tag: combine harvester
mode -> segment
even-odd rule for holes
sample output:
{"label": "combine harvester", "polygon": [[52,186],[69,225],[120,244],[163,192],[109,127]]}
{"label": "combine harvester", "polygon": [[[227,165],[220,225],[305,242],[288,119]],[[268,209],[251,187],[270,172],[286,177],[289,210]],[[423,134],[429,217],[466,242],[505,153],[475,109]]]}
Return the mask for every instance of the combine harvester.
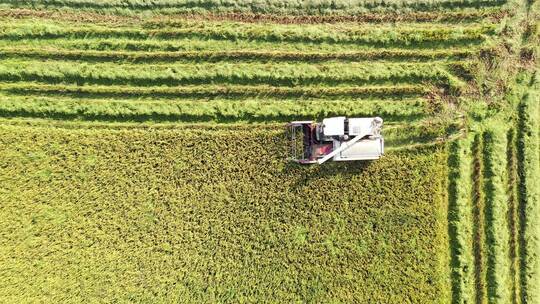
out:
{"label": "combine harvester", "polygon": [[294,161],[301,164],[312,164],[316,163],[321,164],[331,159],[335,161],[374,160],[380,158],[384,153],[384,140],[381,133],[383,121],[380,117],[370,118],[357,118],[334,117],[323,119],[323,123],[315,123],[312,121],[294,121],[288,124],[287,123],[288,135],[290,142],[290,160]]}

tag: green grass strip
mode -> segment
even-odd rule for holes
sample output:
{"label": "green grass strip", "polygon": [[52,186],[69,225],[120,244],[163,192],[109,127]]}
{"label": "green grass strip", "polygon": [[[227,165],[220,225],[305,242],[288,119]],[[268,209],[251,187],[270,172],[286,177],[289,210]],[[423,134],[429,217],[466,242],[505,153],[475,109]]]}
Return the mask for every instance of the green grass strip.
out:
{"label": "green grass strip", "polygon": [[478,132],[475,136],[472,144],[473,162],[472,180],[473,186],[472,193],[473,206],[472,210],[473,220],[473,241],[474,263],[475,300],[476,304],[487,304],[487,285],[486,281],[487,275],[487,267],[486,258],[487,254],[486,237],[486,205],[486,201],[484,189],[484,167],[485,167],[483,154],[484,148],[482,133]]}
{"label": "green grass strip", "polygon": [[507,160],[506,156],[507,148],[507,130],[504,124],[499,124],[488,129],[484,134],[485,184],[484,190],[486,194],[486,224],[487,262],[487,293],[489,303],[509,303],[511,299],[510,285],[509,234],[508,219],[507,221],[508,211],[507,174]]}
{"label": "green grass strip", "polygon": [[13,96],[0,96],[0,116],[7,117],[25,117],[114,121],[209,121],[222,122],[245,121],[258,121],[262,122],[289,121],[301,119],[317,119],[332,116],[344,115],[355,116],[380,116],[387,120],[399,120],[412,119],[425,116],[425,102],[420,99],[411,99],[390,101],[386,100],[326,100],[322,99],[306,100],[271,100],[267,99],[227,100],[130,100],[78,99],[43,97]]}
{"label": "green grass strip", "polygon": [[519,167],[521,184],[519,188],[521,200],[522,223],[523,239],[521,240],[524,259],[521,264],[521,276],[524,287],[522,294],[522,301],[525,303],[540,303],[540,181],[540,138],[539,134],[540,124],[540,88],[537,78],[530,81],[533,85],[523,98],[519,108],[520,118],[520,127],[518,137],[519,141],[518,150],[520,161]]}
{"label": "green grass strip", "polygon": [[170,86],[216,84],[254,85],[265,84],[276,86],[301,86],[310,85],[333,86],[357,86],[373,84],[389,84],[431,82],[448,84],[452,87],[461,87],[465,85],[446,70],[444,65],[417,63],[333,63],[316,64],[298,63],[269,63],[265,64],[255,63],[180,64],[154,65],[138,65],[101,63],[89,64],[85,62],[68,62],[47,60],[49,61],[0,61],[0,81],[33,81],[47,83],[69,83],[106,85],[110,84],[144,86],[158,86],[163,85]]}
{"label": "green grass strip", "polygon": [[511,287],[511,303],[520,303],[521,295],[520,268],[520,254],[519,241],[521,232],[520,229],[520,220],[519,197],[518,190],[519,186],[518,167],[517,145],[516,130],[513,128],[507,132],[508,143],[507,152],[507,165],[508,199],[509,197],[508,206],[509,210],[508,215],[508,224],[510,232],[510,241],[509,248]]}
{"label": "green grass strip", "polygon": [[470,135],[466,137],[455,141],[450,144],[449,165],[449,215],[448,213],[451,255],[452,283],[452,303],[473,303],[475,299],[475,279],[474,274],[475,264],[473,250],[473,211],[471,195],[473,193],[472,178],[473,161],[472,152],[473,137]]}
{"label": "green grass strip", "polygon": [[270,27],[263,24],[190,22],[178,27],[167,29],[151,29],[96,26],[91,24],[84,26],[77,24],[45,22],[41,23],[35,22],[6,23],[0,25],[0,39],[12,40],[31,39],[88,38],[126,38],[142,40],[148,39],[173,40],[188,38],[194,38],[208,40],[227,40],[232,41],[243,40],[273,42],[299,42],[312,43],[382,45],[388,46],[393,44],[410,45],[425,43],[455,43],[468,44],[482,41],[489,35],[495,34],[497,26],[493,24],[486,24],[467,26],[453,26],[432,28],[424,26],[405,26],[401,27],[387,26],[367,26],[352,28],[342,25],[317,26],[298,26],[274,25]]}
{"label": "green grass strip", "polygon": [[[349,43],[342,44],[336,43],[317,43],[298,41],[291,41],[284,43],[244,39],[240,40],[220,40],[191,37],[167,40],[153,38],[143,39],[136,39],[120,37],[115,38],[85,37],[65,37],[67,38],[44,39],[20,39],[15,43],[22,48],[33,48],[38,49],[45,48],[53,50],[55,49],[113,51],[161,52],[198,51],[206,51],[223,52],[228,51],[275,52],[300,53],[304,52],[311,53],[343,53],[390,50],[395,52],[402,51],[422,51],[427,53],[436,51],[477,50],[485,45],[484,41],[474,41],[470,42],[464,41],[443,41],[412,43],[405,44],[401,43],[371,44]],[[7,39],[0,39],[0,48],[10,48],[14,47],[14,41]]]}

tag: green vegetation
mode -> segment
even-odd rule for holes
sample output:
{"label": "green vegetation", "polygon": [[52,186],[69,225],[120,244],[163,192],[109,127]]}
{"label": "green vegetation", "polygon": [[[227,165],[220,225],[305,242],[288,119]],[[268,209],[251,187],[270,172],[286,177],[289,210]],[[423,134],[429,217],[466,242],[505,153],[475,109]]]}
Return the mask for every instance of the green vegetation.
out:
{"label": "green vegetation", "polygon": [[510,302],[509,265],[508,259],[509,255],[509,230],[507,217],[508,211],[508,198],[506,195],[507,187],[506,176],[506,158],[507,146],[505,129],[499,127],[488,130],[484,135],[484,147],[485,177],[484,190],[486,194],[486,203],[485,207],[486,219],[487,266],[488,302],[493,303],[506,303]]}
{"label": "green vegetation", "polygon": [[152,39],[163,40],[173,40],[195,38],[203,40],[223,40],[230,41],[245,40],[259,42],[326,43],[331,44],[377,46],[441,43],[455,45],[477,44],[495,32],[496,25],[492,24],[469,25],[465,26],[455,25],[449,27],[443,24],[435,27],[423,24],[411,24],[405,23],[400,27],[385,25],[361,26],[353,24],[305,25],[275,25],[269,27],[262,24],[211,22],[182,22],[170,25],[166,24],[144,24],[140,27],[122,27],[112,28],[105,25],[89,25],[82,27],[78,24],[42,22],[20,22],[16,21],[8,24],[0,23],[0,38],[6,40],[36,39],[97,38],[114,38],[140,40]]}
{"label": "green vegetation", "polygon": [[452,256],[451,264],[452,278],[454,282],[452,293],[453,296],[452,303],[469,303],[474,302],[475,290],[474,272],[473,233],[473,212],[471,195],[473,186],[471,181],[473,162],[471,155],[472,136],[468,136],[467,138],[455,141],[450,145],[449,166],[449,213],[448,217],[450,233],[451,256]]}
{"label": "green vegetation", "polygon": [[[404,60],[419,61],[452,60],[460,60],[468,58],[476,54],[477,50],[473,49],[416,50],[398,49],[366,49],[352,52],[342,50],[338,53],[332,52],[332,48],[321,48],[322,52],[309,51],[309,44],[306,51],[299,52],[291,51],[268,51],[246,50],[255,46],[248,46],[244,47],[237,45],[211,45],[212,47],[224,49],[234,47],[234,49],[243,48],[244,50],[220,51],[193,51],[191,41],[186,41],[179,46],[175,45],[163,48],[164,50],[171,49],[175,51],[147,51],[155,49],[152,44],[145,44],[126,42],[122,44],[110,43],[101,41],[98,45],[78,44],[76,40],[72,40],[73,44],[66,44],[63,49],[53,49],[50,45],[38,46],[47,48],[46,50],[28,47],[10,48],[0,48],[0,54],[5,58],[30,58],[76,60],[80,60],[88,62],[123,61],[135,63],[146,62],[191,62],[254,61],[258,60],[265,61],[299,61],[321,62],[329,60],[337,60],[349,62],[364,60],[391,60],[399,62]],[[90,50],[71,50],[71,48],[92,49]],[[121,51],[103,51],[109,49],[121,49]],[[192,51],[176,51],[176,50],[190,49]],[[136,50],[134,51],[124,51],[123,49]],[[343,48],[339,46],[337,50]]]}
{"label": "green vegetation", "polygon": [[277,64],[239,63],[197,64],[130,65],[126,64],[96,63],[90,65],[85,62],[39,61],[25,60],[27,61],[4,61],[0,63],[0,81],[29,81],[49,83],[108,84],[114,84],[140,86],[177,86],[211,84],[231,84],[246,85],[271,84],[275,86],[291,86],[312,85],[333,87],[347,85],[410,83],[425,81],[442,82],[448,83],[450,79],[456,78],[447,72],[444,65],[437,66],[433,64],[379,63],[322,63],[318,65],[303,63],[281,63]]}
{"label": "green vegetation", "polygon": [[[521,0],[351,1],[294,1],[52,0],[0,1],[0,227],[0,302],[171,302],[460,303],[540,303],[540,137],[539,32],[540,2]],[[333,163],[322,166],[302,166],[287,162],[284,122],[340,116],[383,118],[386,155],[378,161]]]}
{"label": "green vegetation", "polygon": [[30,82],[26,83],[0,83],[0,89],[6,93],[17,94],[43,94],[64,96],[71,95],[82,97],[90,96],[95,97],[134,97],[147,96],[168,98],[175,97],[189,98],[196,97],[200,98],[219,97],[228,98],[251,97],[255,96],[264,97],[332,97],[337,96],[350,98],[359,96],[384,98],[388,96],[400,98],[417,96],[428,91],[424,86],[418,85],[367,86],[355,87],[321,87],[317,86],[295,87],[279,87],[264,85],[253,86],[237,85],[222,86],[216,85],[190,86],[168,87],[163,86],[151,87],[120,86],[114,85],[107,86],[51,85],[46,85]]}
{"label": "green vegetation", "polygon": [[225,100],[216,99],[212,100],[186,100],[180,99],[175,102],[152,99],[142,99],[105,101],[98,99],[83,99],[48,97],[20,97],[16,98],[9,96],[0,96],[0,113],[5,116],[48,117],[59,117],[65,119],[71,117],[89,120],[108,119],[112,120],[119,119],[147,120],[152,116],[161,120],[177,121],[182,120],[191,120],[195,121],[229,119],[236,120],[288,121],[300,118],[315,118],[336,115],[345,111],[357,116],[367,116],[384,115],[388,122],[405,118],[409,120],[414,116],[427,117],[425,102],[421,99],[404,99],[399,101],[373,100],[282,99],[278,100],[266,99]]}
{"label": "green vegetation", "polygon": [[538,176],[540,176],[540,159],[539,155],[540,151],[539,145],[540,141],[539,135],[540,129],[540,110],[539,112],[540,86],[536,73],[536,78],[532,78],[532,88],[524,97],[520,106],[521,132],[519,137],[520,143],[519,147],[521,156],[520,176],[523,181],[520,188],[522,211],[522,227],[524,234],[522,241],[524,254],[524,260],[521,266],[522,278],[525,289],[523,297],[527,301],[531,303],[536,303],[540,301],[540,260],[539,219],[540,209],[540,188]]}

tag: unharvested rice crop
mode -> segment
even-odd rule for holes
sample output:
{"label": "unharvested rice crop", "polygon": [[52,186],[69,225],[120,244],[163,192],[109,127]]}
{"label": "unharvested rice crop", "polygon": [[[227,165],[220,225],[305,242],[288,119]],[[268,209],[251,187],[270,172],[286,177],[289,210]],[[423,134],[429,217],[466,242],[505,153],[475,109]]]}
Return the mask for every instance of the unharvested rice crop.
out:
{"label": "unharvested rice crop", "polygon": [[179,128],[99,129],[12,125],[0,127],[2,182],[0,216],[3,228],[0,251],[3,263],[0,296],[5,301],[136,301],[255,302],[271,299],[278,302],[307,301],[403,302],[428,303],[448,301],[448,282],[443,275],[447,262],[444,149],[437,147],[390,155],[380,162],[329,165],[324,167],[297,167],[285,161],[284,139],[279,128],[226,127],[217,129]]}

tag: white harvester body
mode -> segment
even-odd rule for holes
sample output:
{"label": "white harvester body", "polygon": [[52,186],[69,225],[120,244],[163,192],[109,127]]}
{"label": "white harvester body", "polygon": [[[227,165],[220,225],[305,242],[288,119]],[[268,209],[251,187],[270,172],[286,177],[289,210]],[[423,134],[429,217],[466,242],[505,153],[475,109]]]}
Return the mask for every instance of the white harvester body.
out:
{"label": "white harvester body", "polygon": [[[384,140],[381,133],[382,129],[383,121],[380,117],[368,118],[357,118],[333,117],[324,119],[321,123],[315,123],[311,121],[296,121],[288,124],[288,132],[291,143],[291,159],[299,163],[306,164],[316,163],[321,164],[331,159],[335,161],[372,160],[379,159],[384,153]],[[302,150],[300,154],[298,150]]]}

